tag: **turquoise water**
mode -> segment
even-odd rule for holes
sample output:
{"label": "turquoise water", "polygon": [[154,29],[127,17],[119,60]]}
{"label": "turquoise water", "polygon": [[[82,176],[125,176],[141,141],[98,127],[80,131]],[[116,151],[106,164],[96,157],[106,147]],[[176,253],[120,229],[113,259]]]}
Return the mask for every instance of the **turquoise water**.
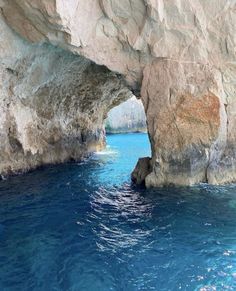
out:
{"label": "turquoise water", "polygon": [[149,155],[149,144],[146,134],[128,134],[108,136],[108,148],[85,162],[48,167],[0,182],[0,290],[80,290],[159,290],[236,290],[236,186],[212,187],[203,185],[191,188],[168,188],[149,191],[130,186],[130,173],[139,157]]}

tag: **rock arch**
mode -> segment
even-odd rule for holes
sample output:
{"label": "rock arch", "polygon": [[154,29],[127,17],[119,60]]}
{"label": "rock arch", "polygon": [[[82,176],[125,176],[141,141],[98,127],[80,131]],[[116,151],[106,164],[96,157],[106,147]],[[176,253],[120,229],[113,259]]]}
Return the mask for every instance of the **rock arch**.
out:
{"label": "rock arch", "polygon": [[[24,54],[30,59],[34,53],[37,60],[41,50],[48,50],[48,63],[53,59],[51,50],[63,50],[63,54],[70,55],[81,60],[81,70],[79,65],[72,67],[73,77],[77,80],[71,87],[65,88],[71,81],[67,70],[58,69],[60,77],[51,84],[55,95],[64,95],[78,89],[76,84],[81,82],[75,78],[82,73],[81,81],[90,72],[89,78],[81,86],[85,92],[99,88],[100,93],[91,93],[101,97],[98,103],[94,100],[84,100],[84,109],[93,107],[98,108],[111,106],[112,100],[124,100],[130,93],[129,89],[137,95],[141,95],[147,114],[148,128],[152,149],[152,158],[148,167],[151,173],[144,177],[147,186],[154,186],[172,184],[190,185],[198,182],[222,183],[236,180],[236,132],[234,128],[236,123],[235,104],[235,57],[236,5],[234,0],[224,0],[211,2],[202,0],[165,1],[161,0],[89,0],[85,1],[75,0],[68,1],[58,0],[24,0],[12,1],[2,0],[0,4],[2,19],[14,32],[10,32],[5,24],[1,25],[2,30],[1,37],[5,43],[1,48],[1,58],[13,64],[11,67],[3,62],[2,79],[6,83],[1,90],[3,96],[19,95],[23,87],[18,85],[21,76],[31,76],[31,65],[26,66],[27,61],[19,61]],[[89,122],[85,123],[85,132],[91,132],[99,123],[98,119],[92,119],[89,112]],[[27,153],[21,140],[17,139],[16,146],[23,147],[24,157]],[[96,85],[91,80],[97,80],[98,75],[107,76]],[[48,87],[41,89],[41,96],[48,96]],[[14,64],[19,68],[19,62],[21,64],[16,76]],[[15,127],[8,132],[14,137]],[[97,134],[88,134],[88,136],[100,135],[97,127]],[[92,64],[82,56],[98,64]],[[30,95],[35,97],[36,88]],[[9,39],[15,44],[12,49]],[[90,64],[93,68],[86,67],[85,63]],[[92,75],[101,70],[102,74]],[[104,65],[107,69],[98,66]],[[108,94],[114,97],[107,98]],[[20,112],[17,107],[16,112]]]}

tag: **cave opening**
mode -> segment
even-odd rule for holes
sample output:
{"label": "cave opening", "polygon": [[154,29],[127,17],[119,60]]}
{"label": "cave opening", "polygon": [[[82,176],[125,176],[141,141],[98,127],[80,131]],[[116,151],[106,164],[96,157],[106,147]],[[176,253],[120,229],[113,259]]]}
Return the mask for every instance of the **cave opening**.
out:
{"label": "cave opening", "polygon": [[[112,107],[108,113],[104,121],[105,143],[105,148],[95,154],[102,161],[111,165],[108,169],[112,172],[106,172],[102,177],[103,180],[109,180],[112,176],[112,180],[121,177],[126,177],[127,181],[130,181],[130,177],[135,184],[144,185],[145,181],[145,176],[150,172],[149,165],[150,165],[151,149],[149,137],[147,131],[146,115],[142,101],[133,95],[118,105]],[[144,170],[144,175],[141,175],[139,169]],[[141,162],[141,169],[140,166],[140,160]]]}
{"label": "cave opening", "polygon": [[112,108],[109,112],[104,124],[105,128],[106,134],[137,133],[147,133],[146,117],[142,101],[138,99],[134,96],[118,105]]}

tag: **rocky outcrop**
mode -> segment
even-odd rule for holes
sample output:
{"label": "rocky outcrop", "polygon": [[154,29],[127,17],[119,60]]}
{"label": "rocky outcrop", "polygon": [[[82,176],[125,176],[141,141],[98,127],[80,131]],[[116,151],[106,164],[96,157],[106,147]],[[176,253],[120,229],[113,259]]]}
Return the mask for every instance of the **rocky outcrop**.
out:
{"label": "rocky outcrop", "polygon": [[108,116],[105,122],[105,125],[106,133],[118,133],[141,132],[146,132],[146,118],[143,105],[142,102],[135,97],[133,95],[133,97],[117,106],[112,109],[108,114]]}
{"label": "rocky outcrop", "polygon": [[134,183],[138,185],[145,185],[145,178],[152,172],[151,159],[150,157],[145,157],[139,159],[136,166],[131,175],[131,178]]}
{"label": "rocky outcrop", "polygon": [[[83,56],[99,65],[103,65],[113,72],[119,73],[136,96],[140,94],[146,111],[148,128],[152,149],[151,172],[144,179],[147,186],[154,186],[172,184],[190,185],[198,182],[222,183],[236,180],[236,104],[235,100],[236,52],[236,4],[234,0],[207,1],[203,0],[172,0],[168,1],[158,0],[73,0],[69,1],[57,0],[2,0],[0,3],[2,16],[5,22],[31,47],[41,47],[40,43],[45,43],[52,47],[59,47],[67,53],[72,52],[77,55]],[[13,53],[9,59],[21,59],[21,47],[16,40],[16,36],[12,37],[16,43]],[[64,70],[61,77],[56,84],[69,82],[70,70]],[[20,67],[17,74],[30,75],[30,71]],[[22,92],[20,77],[11,88],[17,87]],[[102,93],[95,104],[106,104]],[[5,85],[2,91],[4,96],[11,95]],[[23,48],[26,58],[30,58],[31,52]],[[109,88],[113,87],[114,78],[108,86],[109,76],[106,83]],[[64,91],[64,97],[70,86],[63,85]],[[31,94],[32,100],[39,91],[35,90]],[[98,120],[92,119],[90,124],[98,124]],[[46,89],[41,96],[49,96]],[[8,35],[1,48],[6,46]],[[115,80],[120,84],[121,80],[115,76]],[[10,67],[7,74],[15,70]],[[79,101],[80,94],[74,94]],[[68,77],[63,80],[63,73]],[[5,33],[1,33],[2,40]],[[120,90],[124,90],[121,84]],[[87,104],[84,108],[86,112]]]}
{"label": "rocky outcrop", "polygon": [[[227,117],[225,109],[226,100],[224,98],[221,74],[210,67],[206,65],[191,63],[193,64],[182,64],[178,62],[166,60],[159,60],[146,67],[144,74],[142,93],[148,118],[149,132],[152,141],[153,163],[154,171],[146,177],[146,182],[147,186],[170,184],[192,184],[202,182],[214,183],[219,179],[215,171],[215,166],[221,159],[223,153],[227,145]],[[156,79],[160,84],[158,92],[156,86]]]}

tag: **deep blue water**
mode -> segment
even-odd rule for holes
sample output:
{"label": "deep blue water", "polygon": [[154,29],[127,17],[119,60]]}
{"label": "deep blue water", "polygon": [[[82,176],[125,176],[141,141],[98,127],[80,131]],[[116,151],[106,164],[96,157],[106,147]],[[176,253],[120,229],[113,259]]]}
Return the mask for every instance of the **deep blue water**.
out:
{"label": "deep blue water", "polygon": [[0,291],[9,290],[74,290],[78,291],[119,290],[236,290],[236,186],[213,187],[202,185],[191,188],[167,188],[149,191],[132,187],[130,181],[130,173],[139,157],[149,155],[149,144],[146,134],[109,135],[107,150],[94,156],[86,162],[47,167],[22,176],[13,177],[0,183]]}

